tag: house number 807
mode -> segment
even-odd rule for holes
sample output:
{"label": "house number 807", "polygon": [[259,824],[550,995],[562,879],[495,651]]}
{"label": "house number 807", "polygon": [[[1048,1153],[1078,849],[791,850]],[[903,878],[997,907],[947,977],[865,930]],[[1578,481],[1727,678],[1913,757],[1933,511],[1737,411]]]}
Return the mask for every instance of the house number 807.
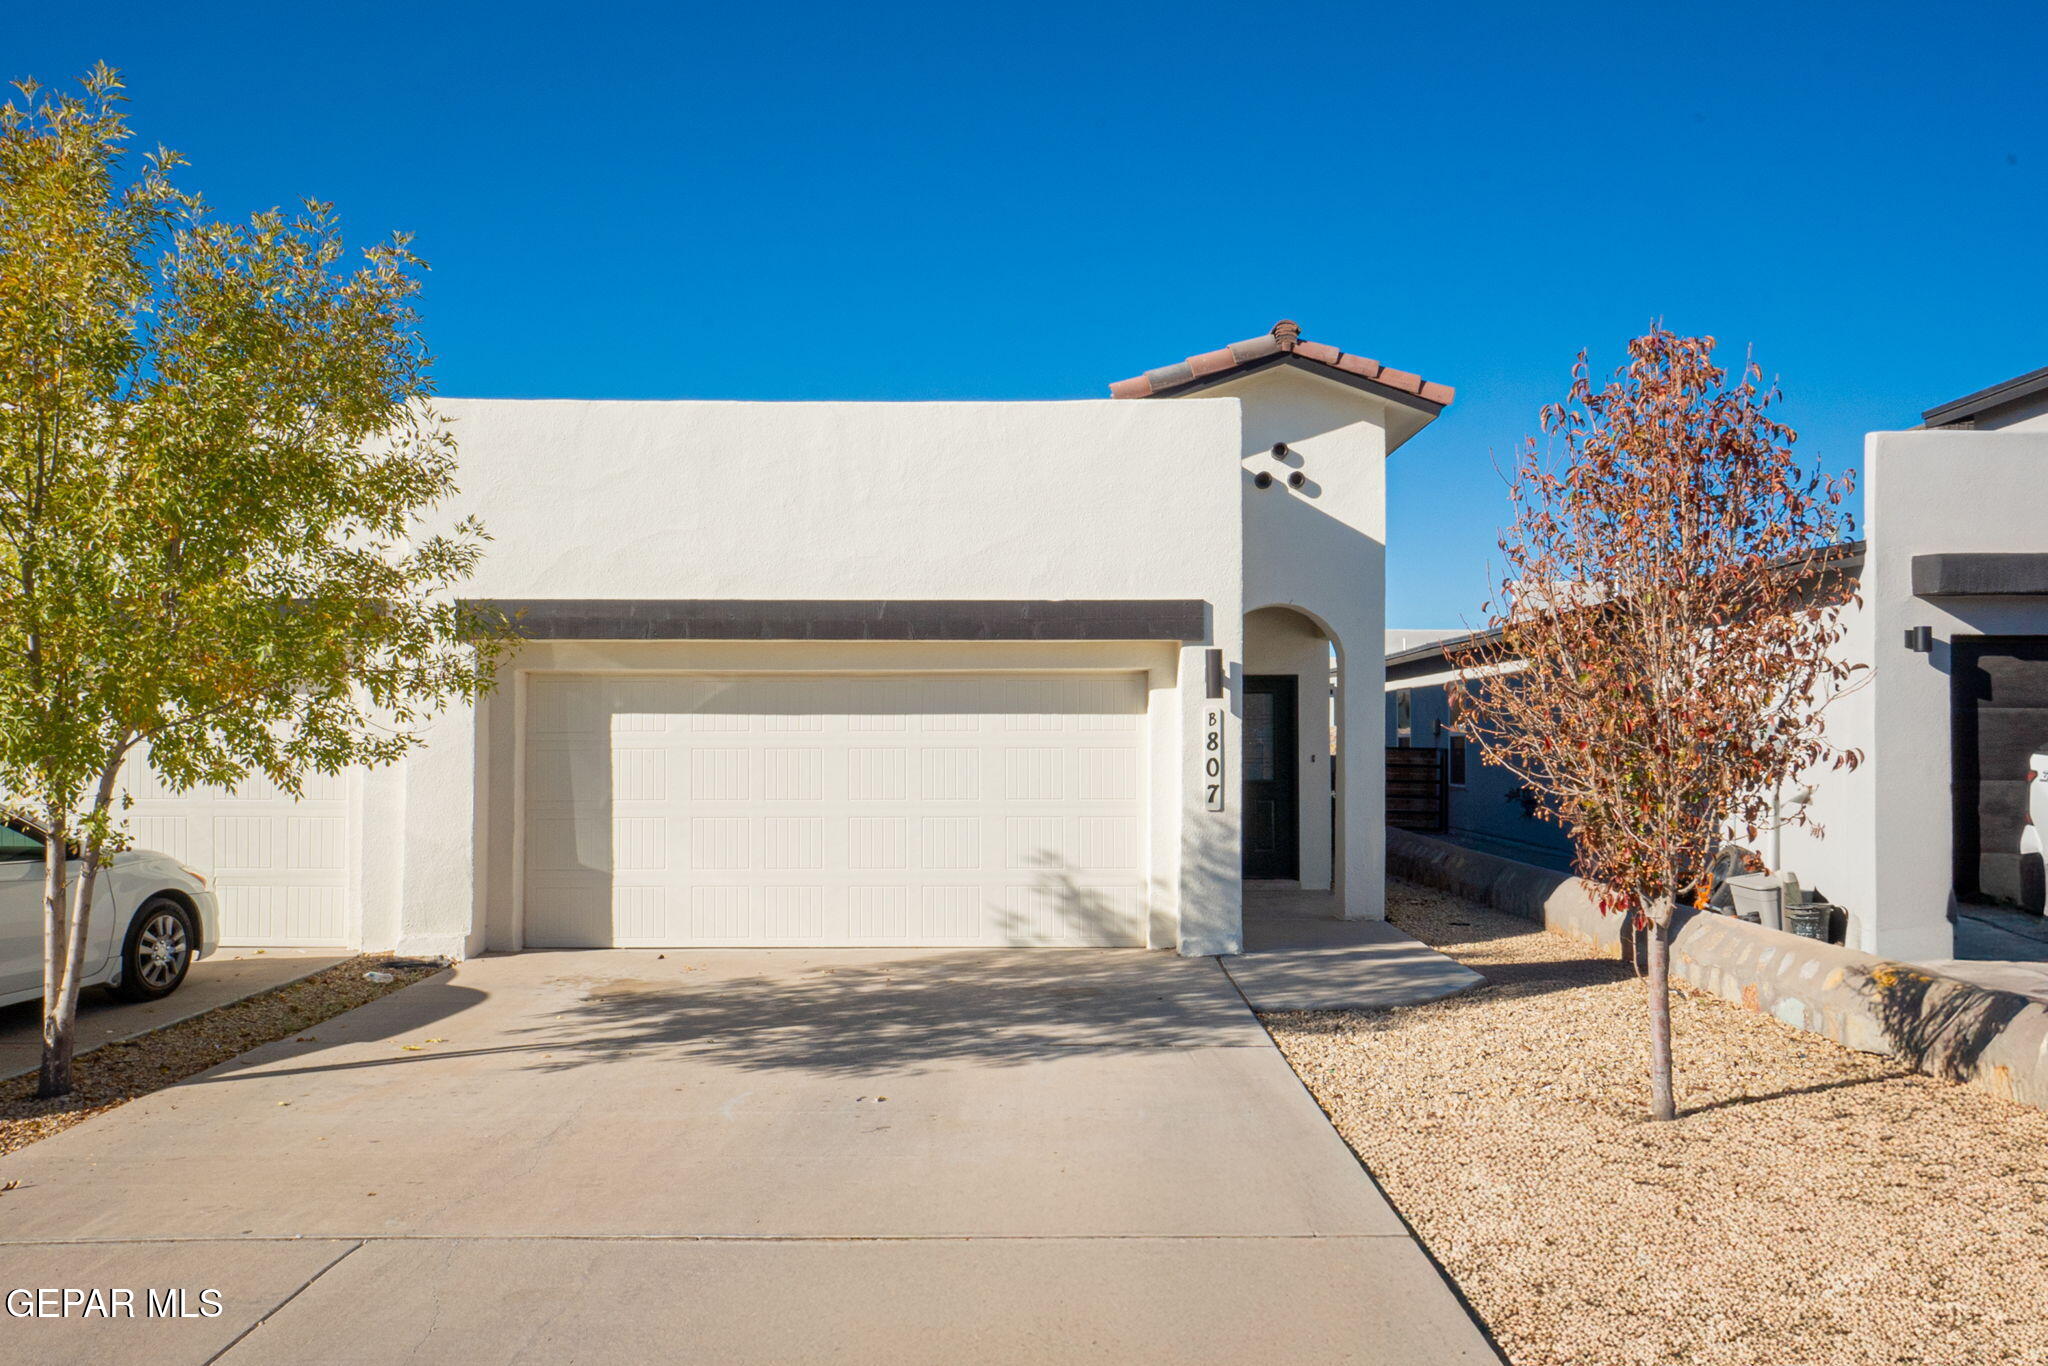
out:
{"label": "house number 807", "polygon": [[1212,812],[1222,812],[1225,808],[1225,779],[1224,742],[1225,708],[1221,703],[1210,703],[1205,707],[1202,761],[1202,778],[1206,799],[1206,809]]}

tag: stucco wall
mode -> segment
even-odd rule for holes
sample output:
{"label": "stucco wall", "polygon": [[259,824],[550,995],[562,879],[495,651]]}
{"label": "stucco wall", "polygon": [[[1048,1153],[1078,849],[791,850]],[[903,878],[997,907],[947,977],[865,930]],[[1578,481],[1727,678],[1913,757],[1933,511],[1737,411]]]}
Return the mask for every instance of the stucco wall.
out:
{"label": "stucco wall", "polygon": [[[1868,684],[1832,704],[1830,737],[1864,753],[1858,771],[1810,773],[1813,814],[1827,832],[1822,839],[1791,829],[1783,835],[1783,864],[1849,910],[1849,945],[1905,962],[1952,957],[1953,818],[1951,789],[1950,642],[1958,635],[2048,633],[2048,601],[2021,597],[1920,599],[1912,592],[1911,565],[1916,554],[2039,551],[2048,517],[2048,490],[2039,477],[2048,456],[2048,432],[2013,428],[2000,431],[1939,430],[1870,434],[1865,447],[1865,513],[1868,547],[1860,588],[1864,605],[1850,609],[1845,657],[1873,666]],[[1932,654],[1916,654],[1903,644],[1907,628],[1929,626],[1936,642]]]}
{"label": "stucco wall", "polygon": [[[1246,609],[1285,605],[1309,616],[1337,644],[1340,784],[1334,879],[1345,916],[1352,918],[1384,918],[1384,753],[1379,741],[1384,686],[1385,462],[1388,456],[1386,403],[1335,381],[1284,367],[1265,370],[1202,392],[1239,398],[1244,406],[1240,490],[1243,526],[1242,600]],[[1289,488],[1286,477],[1298,469],[1307,477],[1302,490]],[[1271,487],[1258,489],[1254,477],[1263,470],[1275,476]],[[1285,460],[1269,454],[1276,442],[1290,448]]]}
{"label": "stucco wall", "polygon": [[[1170,403],[674,403],[453,400],[445,404],[462,449],[462,494],[444,515],[478,515],[495,540],[465,595],[490,598],[1029,599],[1197,598],[1212,606],[1208,642],[1143,648],[1155,673],[1151,818],[1154,936],[1189,953],[1235,952],[1241,945],[1236,804],[1211,814],[1185,771],[1200,747],[1201,648],[1210,643],[1242,658],[1242,513],[1236,472],[1241,443],[1239,403],[1221,397]],[[406,951],[470,953],[507,940],[516,826],[510,815],[518,687],[435,722],[428,747],[401,768],[404,836],[402,871],[364,927],[389,926]],[[711,650],[659,646],[573,647],[618,654],[606,667],[847,667],[843,648],[762,644]],[[1071,652],[1043,644],[950,649],[938,664],[910,647],[867,651],[865,668],[1050,667]],[[534,646],[510,668],[557,667],[562,647]],[[1237,729],[1228,732],[1230,770],[1237,772]]]}
{"label": "stucco wall", "polygon": [[[1866,568],[1857,585],[1865,600],[1841,608],[1842,638],[1835,651],[1845,662],[1873,666],[1868,673],[1826,703],[1827,738],[1837,748],[1858,751],[1864,758],[1854,769],[1815,768],[1779,788],[1779,807],[1790,811],[1809,788],[1808,823],[1761,834],[1751,844],[1770,866],[1796,874],[1802,887],[1842,907],[1846,915],[1845,944],[1861,951],[1899,956],[1905,952],[1879,931],[1880,901],[1877,862],[1872,837],[1878,776],[1874,740],[1877,691],[1883,680],[1876,666],[1883,659],[1886,668],[1920,661],[1918,655],[1899,660],[1902,651],[1886,651],[1875,635],[1875,620]],[[1946,702],[1936,723],[1946,737]]]}
{"label": "stucco wall", "polygon": [[1239,538],[1230,490],[1192,475],[1237,445],[1237,406],[1218,398],[1183,402],[869,403],[609,402],[451,400],[444,404],[462,448],[462,494],[449,510],[479,514],[496,540],[469,592],[484,597],[729,598],[1204,598],[1234,618]]}
{"label": "stucco wall", "polygon": [[[1959,634],[2036,634],[2048,632],[2048,603],[2030,598],[1915,598],[1910,584],[1913,556],[1945,552],[2039,552],[2048,518],[2048,431],[2006,430],[1873,433],[1866,440],[1866,513],[1871,549],[1864,583],[1871,622],[1868,657],[1877,667],[1870,700],[1871,886],[1876,908],[1874,941],[1860,946],[1905,961],[1949,956],[1952,867],[1949,699],[1950,639]],[[1907,627],[1931,626],[1936,644],[1932,655],[1914,654],[1902,644]]]}

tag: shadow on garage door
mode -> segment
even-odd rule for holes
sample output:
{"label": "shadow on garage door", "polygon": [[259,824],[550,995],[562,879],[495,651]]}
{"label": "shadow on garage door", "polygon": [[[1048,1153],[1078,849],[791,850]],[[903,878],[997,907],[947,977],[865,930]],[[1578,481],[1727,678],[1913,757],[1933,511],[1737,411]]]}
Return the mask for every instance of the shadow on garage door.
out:
{"label": "shadow on garage door", "polygon": [[[1952,642],[1951,719],[1954,886],[1959,900],[2021,902],[2023,868],[2018,846],[2026,814],[2028,761],[2037,748],[2048,746],[2048,636],[1958,636]],[[2023,875],[2038,880],[2038,862]]]}

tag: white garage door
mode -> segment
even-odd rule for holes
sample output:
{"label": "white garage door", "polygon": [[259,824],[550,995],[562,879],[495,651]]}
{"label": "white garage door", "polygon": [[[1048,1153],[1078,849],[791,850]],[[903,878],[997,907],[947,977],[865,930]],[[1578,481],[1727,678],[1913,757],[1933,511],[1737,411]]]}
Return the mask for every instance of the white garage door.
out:
{"label": "white garage door", "polygon": [[134,802],[126,813],[126,827],[135,846],[168,854],[206,875],[220,902],[223,942],[238,945],[341,945],[354,943],[356,930],[348,911],[346,777],[311,775],[300,800],[288,797],[258,774],[233,789],[199,788],[180,794],[163,787],[141,757],[131,761],[123,778]]}
{"label": "white garage door", "polygon": [[534,676],[529,692],[524,807],[525,943],[534,947],[733,945],[1140,945],[1145,942],[1143,676],[1135,674],[879,676]]}

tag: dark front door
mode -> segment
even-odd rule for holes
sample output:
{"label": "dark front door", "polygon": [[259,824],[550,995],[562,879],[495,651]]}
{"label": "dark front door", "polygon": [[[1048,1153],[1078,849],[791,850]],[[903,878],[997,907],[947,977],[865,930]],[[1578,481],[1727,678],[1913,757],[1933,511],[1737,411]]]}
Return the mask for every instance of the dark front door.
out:
{"label": "dark front door", "polygon": [[1957,637],[1953,639],[1951,662],[1951,711],[1954,883],[1959,899],[2038,904],[2040,870],[2021,857],[2020,842],[2026,820],[2032,755],[2048,747],[2048,637]]}
{"label": "dark front door", "polygon": [[1249,676],[1245,679],[1243,733],[1243,805],[1244,877],[1248,879],[1295,879],[1299,877],[1299,814],[1297,706],[1299,680],[1293,675]]}

